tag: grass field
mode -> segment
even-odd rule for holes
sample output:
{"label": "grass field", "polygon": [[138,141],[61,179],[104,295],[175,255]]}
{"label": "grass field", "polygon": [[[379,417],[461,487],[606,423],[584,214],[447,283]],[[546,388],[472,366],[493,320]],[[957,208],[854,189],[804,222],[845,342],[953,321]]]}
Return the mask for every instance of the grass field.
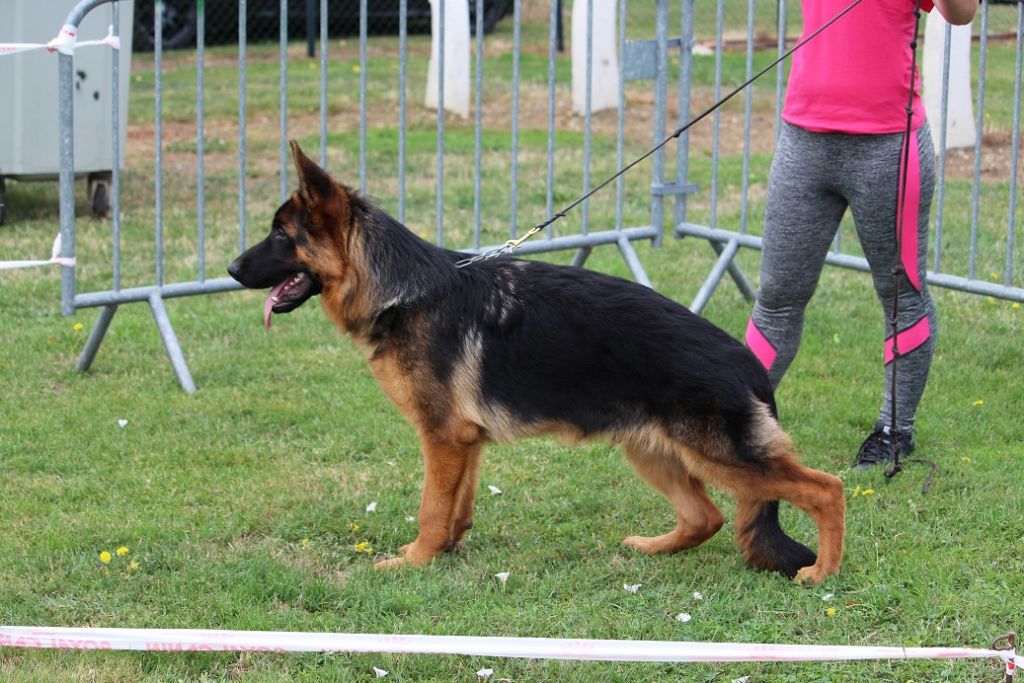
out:
{"label": "grass field", "polygon": [[[376,386],[356,346],[338,334],[314,302],[261,328],[262,293],[246,292],[168,301],[170,315],[199,391],[190,397],[178,389],[147,307],[121,306],[90,373],[72,370],[97,312],[60,316],[57,269],[4,272],[0,281],[0,624],[527,636],[707,641],[986,647],[1006,630],[1021,629],[1024,444],[1020,342],[1024,310],[1011,302],[934,289],[941,325],[933,372],[918,418],[918,455],[939,465],[929,493],[921,492],[929,468],[912,462],[896,479],[848,470],[880,401],[883,322],[867,275],[827,268],[809,312],[801,354],[778,392],[781,416],[806,463],[843,477],[847,496],[847,550],[842,574],[811,590],[747,567],[734,544],[732,524],[698,549],[668,557],[642,557],[619,544],[625,535],[661,533],[673,523],[670,509],[607,444],[568,447],[547,439],[491,447],[485,457],[474,528],[461,549],[424,570],[377,573],[371,561],[413,539],[422,472],[415,436]],[[1002,668],[993,661],[700,665],[576,663],[431,656],[53,652],[0,649],[0,678],[6,681],[368,681],[377,666],[401,681],[473,681],[484,666],[507,681],[861,681],[996,681]],[[168,59],[166,227],[168,281],[196,276],[192,62],[183,52]],[[212,50],[208,167],[208,276],[217,278],[238,249],[233,52]],[[152,279],[152,67],[141,57],[135,63],[125,191],[125,285]],[[262,234],[277,200],[275,48],[253,47],[248,179],[250,235]],[[508,231],[508,131],[500,126],[509,61],[499,48],[488,67],[494,129],[485,140],[485,236],[501,240]],[[11,183],[9,224],[0,230],[0,259],[46,253],[57,225],[56,185]],[[389,211],[395,208],[393,61],[372,59],[377,112],[369,132],[369,190]],[[664,247],[637,246],[657,290],[683,303],[692,300],[715,255],[700,241],[667,239]],[[410,121],[408,224],[426,237],[434,236],[434,114],[415,109]],[[449,121],[445,219],[452,240],[467,239],[472,219],[472,123]],[[544,217],[546,118],[526,112],[519,214],[522,225]],[[340,86],[331,104],[330,167],[354,185],[358,146],[352,90]],[[997,174],[986,183],[981,274],[1001,282],[1008,182]],[[80,291],[110,285],[110,222],[79,219]],[[292,66],[291,134],[316,151],[318,73],[299,58]],[[559,180],[556,205],[578,194],[582,135],[567,116],[556,137]],[[961,259],[969,180],[954,173],[949,190],[944,258]],[[726,281],[704,315],[739,338],[751,305]],[[739,159],[729,157],[720,172],[718,222],[738,221]],[[647,222],[649,174],[642,169],[625,184],[624,223]],[[1001,45],[988,58],[1000,84],[990,99],[1002,103],[1012,94],[1013,45]],[[596,121],[594,177],[614,167],[614,118]],[[635,91],[626,153],[642,150],[652,139],[641,91]],[[786,506],[783,526],[812,546],[816,536],[808,519]],[[618,252],[598,249],[587,266],[626,277]],[[545,78],[532,70],[523,98],[546,113]],[[332,73],[354,77],[351,41],[332,56]],[[603,196],[590,206],[595,227],[608,227],[615,204]],[[753,158],[752,193],[762,192],[769,153]],[[705,191],[693,197],[692,217],[707,219],[711,202]],[[999,104],[989,134],[1002,135],[1010,109]],[[695,135],[694,178],[711,168]],[[410,84],[410,103],[422,94],[422,60]],[[755,277],[757,254],[744,252],[738,264]],[[489,41],[507,46],[512,28],[506,22]],[[729,73],[742,74],[742,56],[727,55]],[[717,492],[714,498],[730,518],[733,504]],[[427,43],[415,39],[410,48],[420,61]],[[702,70],[698,86],[708,93],[710,74]],[[546,69],[542,57],[524,69]]]}

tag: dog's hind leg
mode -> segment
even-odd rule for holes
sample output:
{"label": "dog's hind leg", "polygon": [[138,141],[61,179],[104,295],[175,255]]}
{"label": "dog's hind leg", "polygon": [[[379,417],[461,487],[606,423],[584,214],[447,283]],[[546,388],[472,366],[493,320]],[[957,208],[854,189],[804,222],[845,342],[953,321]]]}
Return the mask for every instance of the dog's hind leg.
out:
{"label": "dog's hind leg", "polygon": [[[770,458],[764,471],[743,473],[739,476],[731,476],[720,482],[736,494],[740,501],[737,520],[737,532],[746,557],[754,566],[781,571],[801,582],[819,584],[828,576],[838,573],[842,557],[845,529],[845,504],[842,481],[834,476],[802,465],[789,453]],[[784,541],[798,545],[784,534],[778,525],[777,500],[786,500],[809,515],[816,525],[820,537],[817,557],[810,566],[788,566],[786,555],[794,562],[801,554],[783,552],[788,546]],[[806,562],[814,556],[808,552]]]}
{"label": "dog's hind leg", "polygon": [[384,560],[375,564],[376,568],[390,568],[408,564],[419,566],[429,564],[435,556],[450,548],[453,523],[465,523],[465,514],[471,514],[472,499],[461,493],[470,480],[475,481],[483,441],[475,427],[461,425],[455,428],[421,433],[425,477],[419,516],[419,533],[413,542],[402,548],[403,556]]}
{"label": "dog's hind leg", "polygon": [[819,547],[817,560],[813,565],[801,568],[797,573],[796,581],[819,585],[827,576],[839,573],[843,553],[845,530],[845,500],[842,482],[838,477],[800,465],[793,457],[783,457],[784,467],[800,474],[799,483],[790,494],[782,497],[811,516],[819,532]]}
{"label": "dog's hind leg", "polygon": [[697,546],[713,536],[724,525],[724,517],[706,492],[702,481],[690,475],[682,462],[672,454],[642,451],[628,445],[625,449],[628,460],[639,475],[665,496],[673,507],[677,518],[676,528],[667,533],[656,537],[629,536],[622,542],[627,546],[644,553],[673,552]]}

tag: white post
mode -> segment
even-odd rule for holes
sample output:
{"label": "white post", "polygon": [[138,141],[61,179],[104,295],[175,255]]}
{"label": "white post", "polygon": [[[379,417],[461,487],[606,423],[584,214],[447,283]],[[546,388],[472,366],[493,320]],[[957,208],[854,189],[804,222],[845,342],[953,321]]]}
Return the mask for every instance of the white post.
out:
{"label": "white post", "polygon": [[470,106],[470,54],[469,5],[465,0],[430,0],[432,19],[432,41],[425,100],[425,106],[432,109],[438,109],[438,68],[440,53],[440,3],[444,2],[444,108],[462,117],[468,117]]}
{"label": "white post", "polygon": [[[976,135],[971,88],[971,25],[951,26],[949,76],[948,107],[946,118],[946,148],[969,147],[975,144]],[[936,10],[928,14],[925,33],[923,75],[923,98],[935,148],[937,154],[939,150],[941,128],[943,68],[947,22]]]}
{"label": "white post", "polygon": [[[617,107],[618,79],[619,73],[616,49],[618,42],[616,36],[616,0],[592,0],[593,7],[592,30],[591,112]],[[587,35],[587,20],[588,0],[575,0],[573,4],[571,22],[572,88],[573,112],[579,115],[585,114],[586,108]]]}

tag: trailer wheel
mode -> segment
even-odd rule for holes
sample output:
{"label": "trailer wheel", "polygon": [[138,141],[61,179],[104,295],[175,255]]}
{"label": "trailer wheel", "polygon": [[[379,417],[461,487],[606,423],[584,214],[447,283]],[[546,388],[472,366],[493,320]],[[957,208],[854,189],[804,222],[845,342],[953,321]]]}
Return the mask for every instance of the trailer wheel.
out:
{"label": "trailer wheel", "polygon": [[90,174],[88,181],[88,190],[91,206],[92,215],[96,218],[106,218],[109,214],[110,205],[109,178],[106,174]]}

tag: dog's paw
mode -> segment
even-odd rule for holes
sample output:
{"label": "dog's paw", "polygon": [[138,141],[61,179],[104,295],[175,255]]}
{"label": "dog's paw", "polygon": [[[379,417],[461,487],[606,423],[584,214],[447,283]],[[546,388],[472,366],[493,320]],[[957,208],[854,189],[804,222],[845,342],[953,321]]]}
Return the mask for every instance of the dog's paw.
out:
{"label": "dog's paw", "polygon": [[400,568],[408,564],[408,563],[405,557],[397,557],[393,558],[390,558],[374,562],[374,568],[378,570],[392,570]]}
{"label": "dog's paw", "polygon": [[642,553],[648,554],[671,553],[698,545],[699,541],[695,542],[688,536],[675,532],[657,536],[649,537],[634,535],[627,537],[621,542],[626,546]]}
{"label": "dog's paw", "polygon": [[812,566],[804,567],[799,570],[794,578],[797,583],[803,585],[811,585],[816,586],[821,584],[829,574],[834,572],[828,572],[823,568],[813,564]]}
{"label": "dog's paw", "polygon": [[411,566],[422,567],[430,564],[439,551],[424,550],[424,547],[414,542],[403,546],[399,549],[401,556],[378,561],[374,563],[374,567],[378,569],[393,569],[405,566]]}
{"label": "dog's paw", "polygon": [[656,538],[632,535],[623,539],[622,544],[641,553],[652,554],[658,551],[655,549],[656,543]]}

